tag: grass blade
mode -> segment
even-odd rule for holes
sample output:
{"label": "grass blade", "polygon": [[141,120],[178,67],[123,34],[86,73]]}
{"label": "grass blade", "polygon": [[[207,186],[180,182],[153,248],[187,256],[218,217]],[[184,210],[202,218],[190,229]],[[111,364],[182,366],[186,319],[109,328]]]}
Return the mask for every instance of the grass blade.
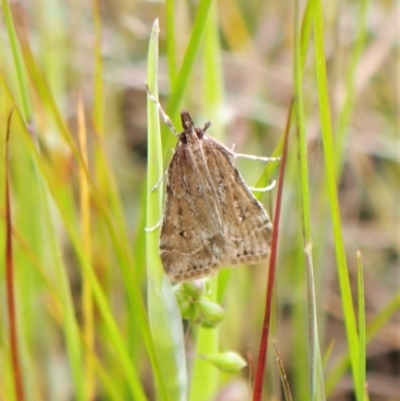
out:
{"label": "grass blade", "polygon": [[254,384],[253,397],[253,401],[260,401],[262,396],[263,383],[268,347],[268,340],[271,315],[272,300],[275,277],[276,268],[277,250],[279,234],[279,225],[281,213],[282,199],[284,176],[288,151],[288,147],[290,127],[290,117],[292,113],[293,105],[293,101],[288,114],[287,122],[285,130],[283,150],[280,168],[277,193],[277,198],[274,216],[275,216],[271,247],[271,253],[269,263],[265,308],[264,313],[264,319],[259,350],[257,368]]}
{"label": "grass blade", "polygon": [[9,332],[9,340],[13,371],[15,395],[18,401],[25,401],[25,394],[19,349],[16,306],[15,283],[15,267],[13,255],[12,238],[12,225],[11,208],[9,176],[10,176],[9,155],[9,139],[12,115],[14,110],[14,106],[10,112],[8,118],[5,145],[4,169],[5,173],[5,211],[6,217],[5,222],[6,226],[5,261],[5,270],[6,292]]}
{"label": "grass blade", "polygon": [[317,1],[314,20],[315,58],[321,126],[323,145],[326,173],[326,182],[333,229],[337,266],[342,299],[342,305],[344,313],[347,338],[349,349],[354,382],[357,383],[359,374],[357,369],[359,357],[358,341],[352,296],[350,287],[346,257],[341,224],[340,211],[336,183],[336,171],[334,147],[333,141],[331,119],[325,61],[323,17],[321,1]]}
{"label": "grass blade", "polygon": [[[186,363],[184,347],[183,328],[180,313],[171,284],[164,272],[158,252],[158,228],[146,234],[146,250],[148,305],[149,322],[158,361],[168,398],[163,393],[163,399],[186,401],[187,397]],[[160,188],[151,193],[151,190],[163,174],[162,167],[162,153],[159,114],[157,107],[149,97],[148,100],[148,165],[147,188],[147,204],[146,221],[147,227],[153,227],[160,221],[162,213],[162,193]],[[157,19],[153,26],[149,45],[147,81],[151,92],[158,99],[157,80],[158,48],[158,36],[159,28]]]}
{"label": "grass blade", "polygon": [[[305,52],[302,48],[298,13],[299,5],[296,0],[295,27],[295,61],[294,70],[295,92],[295,109],[296,113],[299,153],[300,181],[300,190],[302,227],[307,277],[308,333],[308,347],[309,361],[308,365],[311,395],[311,399],[316,401],[325,399],[325,395],[319,341],[317,319],[317,313],[314,283],[314,267],[312,255],[312,242],[309,185],[308,173],[309,169],[308,163],[307,146],[306,128],[303,98],[303,71]],[[309,21],[306,14],[303,21]],[[303,26],[308,26],[307,22],[303,22]]]}
{"label": "grass blade", "polygon": [[365,307],[365,300],[363,268],[362,263],[361,253],[359,252],[357,253],[358,265],[358,323],[359,345],[359,359],[358,363],[359,367],[359,380],[357,384],[359,397],[357,401],[364,401],[366,398],[366,348]]}

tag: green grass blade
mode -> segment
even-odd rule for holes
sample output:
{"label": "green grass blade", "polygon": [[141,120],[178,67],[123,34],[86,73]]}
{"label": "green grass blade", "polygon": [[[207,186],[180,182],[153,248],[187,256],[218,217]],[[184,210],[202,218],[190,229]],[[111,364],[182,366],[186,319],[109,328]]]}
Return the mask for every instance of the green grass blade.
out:
{"label": "green grass blade", "polygon": [[366,393],[366,342],[365,313],[365,303],[364,280],[361,254],[359,251],[357,255],[358,263],[358,322],[359,344],[359,359],[358,363],[359,367],[359,372],[358,383],[356,383],[358,390],[358,394],[359,396],[358,401],[363,401],[367,398],[365,397]]}
{"label": "green grass blade", "polygon": [[146,399],[137,371],[130,358],[127,347],[119,330],[107,299],[95,274],[82,248],[80,237],[76,231],[77,229],[66,204],[62,197],[62,193],[59,190],[57,193],[53,192],[52,194],[55,199],[71,241],[73,245],[82,269],[90,284],[93,295],[100,313],[104,321],[104,326],[109,338],[112,339],[112,344],[118,356],[119,362],[123,369],[129,387],[132,395],[135,400],[145,401]]}
{"label": "green grass blade", "polygon": [[[110,305],[87,257],[84,252],[80,235],[78,233],[79,229],[76,225],[77,218],[75,214],[73,198],[70,192],[59,181],[47,159],[43,158],[36,151],[28,132],[25,132],[25,138],[35,159],[39,173],[43,178],[44,185],[50,193],[53,201],[59,212],[81,267],[88,280],[100,314],[104,321],[104,326],[112,345],[117,353],[119,362],[133,397],[136,400],[147,401],[137,373],[128,353],[127,348],[110,309]],[[82,356],[80,334],[75,319],[75,313],[69,289],[69,285],[62,260],[58,242],[55,241],[56,235],[52,234],[48,241],[48,245],[52,251],[57,275],[58,290],[65,310],[65,333],[71,362],[71,369],[74,381],[77,400],[84,400],[84,383],[85,377],[82,370]],[[137,313],[140,319],[140,309]],[[48,229],[49,233],[53,232]]]}
{"label": "green grass blade", "polygon": [[301,54],[302,68],[304,68],[305,63],[309,44],[313,27],[313,23],[315,7],[318,0],[309,0],[307,3],[302,22],[301,31]]}
{"label": "green grass blade", "polygon": [[[379,331],[400,308],[400,291],[377,316],[367,325],[366,336],[366,344],[373,339]],[[335,387],[340,379],[344,374],[348,367],[350,362],[349,354],[348,353],[339,360],[326,378],[325,383],[326,392],[328,396],[334,391]]]}
{"label": "green grass blade", "polygon": [[[168,395],[168,399],[185,401],[187,397],[186,361],[185,356],[182,320],[173,290],[169,280],[164,272],[158,252],[159,240],[159,228],[147,233],[146,240],[147,289],[149,322],[156,353],[164,384]],[[162,214],[162,186],[153,192],[150,191],[163,175],[162,164],[162,153],[159,114],[157,107],[149,97],[148,100],[148,164],[147,187],[147,202],[146,223],[147,227],[154,227],[160,221]],[[158,98],[157,81],[158,49],[158,36],[159,28],[157,19],[153,26],[149,45],[147,81],[152,94]],[[164,394],[162,399],[166,399]]]}
{"label": "green grass blade", "polygon": [[23,59],[16,32],[9,3],[10,2],[6,0],[2,0],[3,11],[11,46],[14,62],[16,72],[22,101],[23,116],[26,123],[32,121],[32,112],[30,100],[29,101],[28,83],[25,72],[23,63]]}
{"label": "green grass blade", "polygon": [[[308,163],[307,146],[306,127],[304,107],[303,82],[303,74],[304,58],[306,54],[306,46],[302,45],[301,39],[302,39],[301,33],[303,32],[303,38],[308,39],[310,34],[306,32],[306,28],[310,30],[310,23],[311,17],[310,12],[305,14],[303,21],[303,28],[302,32],[299,31],[298,2],[296,2],[295,25],[295,56],[294,71],[295,93],[295,108],[297,125],[299,162],[300,174],[300,192],[302,227],[307,277],[308,333],[308,349],[309,363],[308,362],[311,397],[312,400],[325,400],[325,394],[318,332],[317,315],[314,281],[314,272],[312,252],[312,242],[311,225],[309,183],[308,173],[309,169]],[[301,399],[307,397],[304,393],[306,386],[300,382]],[[313,10],[312,6],[308,5],[307,10]],[[301,375],[300,371],[296,376]]]}
{"label": "green grass blade", "polygon": [[[29,133],[24,129],[24,139],[27,150],[26,154],[30,153],[29,163],[32,161],[33,168],[32,171],[32,180],[35,184],[30,190],[30,197],[34,191],[37,198],[35,203],[31,204],[26,207],[30,208],[37,203],[35,209],[37,212],[37,216],[41,216],[41,221],[36,223],[30,218],[30,229],[34,229],[36,233],[41,233],[42,238],[50,255],[51,262],[56,280],[55,284],[63,307],[62,326],[65,338],[74,390],[74,394],[77,400],[83,401],[85,398],[84,377],[82,353],[82,345],[80,340],[78,323],[76,318],[70,284],[65,263],[62,257],[61,243],[56,240],[56,224],[51,212],[51,204],[50,193],[51,189],[40,168],[40,159],[37,158],[36,148]],[[24,170],[25,180],[27,180],[26,174],[28,170]],[[53,189],[58,185],[53,183]],[[42,255],[35,247],[35,251]]]}
{"label": "green grass blade", "polygon": [[[50,234],[54,232],[54,226],[51,220],[49,209],[49,201],[47,189],[38,171],[36,163],[33,160],[33,169],[34,181],[37,184],[35,189],[40,200],[40,206],[35,210],[41,210],[49,247],[54,259],[54,266],[58,275],[59,290],[65,307],[65,314],[64,327],[67,345],[71,366],[71,371],[74,382],[76,394],[77,400],[84,400],[84,386],[83,382],[81,348],[80,341],[78,337],[78,329],[75,317],[69,283],[65,273],[65,267],[62,261],[59,245],[55,239],[57,236]],[[32,117],[32,113],[29,99],[27,79],[24,71],[23,58],[20,48],[15,30],[10,8],[7,1],[3,1],[3,8],[15,64],[22,101],[22,107],[25,123],[31,122]],[[28,208],[35,207],[31,203]]]}
{"label": "green grass blade", "polygon": [[[307,3],[305,12],[302,23],[301,30],[301,58],[298,60],[302,63],[301,67],[301,71],[304,67],[311,33],[313,17],[315,6],[317,0],[309,0]],[[256,187],[262,187],[267,185],[274,171],[277,167],[278,163],[268,163],[265,168],[261,176],[257,182]],[[282,135],[274,151],[271,156],[273,157],[277,157],[282,155],[283,146],[283,142],[284,136]],[[290,120],[295,117],[296,107],[292,107],[292,112],[290,116]],[[260,193],[255,194],[257,199],[261,199],[262,194]],[[298,67],[295,63],[295,68],[298,69]],[[294,80],[296,85],[296,78],[295,80]]]}
{"label": "green grass blade", "polygon": [[[295,106],[294,108],[296,113],[298,140],[298,144],[300,175],[300,183],[302,211],[302,220],[304,241],[306,247],[310,245],[311,239],[310,197],[309,193],[308,166],[307,148],[306,127],[304,110],[303,89],[303,83],[302,79],[303,75],[303,62],[301,50],[300,33],[298,27],[298,18],[296,14],[295,19],[295,57],[294,70],[295,92]],[[296,1],[296,9],[298,9],[298,5]]]}
{"label": "green grass blade", "polygon": [[359,358],[358,339],[355,320],[354,309],[349,280],[347,264],[342,231],[340,213],[336,183],[336,172],[335,157],[332,131],[331,118],[325,61],[323,17],[321,1],[318,1],[315,11],[314,26],[315,52],[315,60],[317,79],[320,116],[321,126],[326,173],[326,181],[330,210],[331,214],[337,266],[342,299],[342,304],[344,315],[348,346],[349,347],[352,370],[354,382],[358,382],[358,371],[357,367]]}
{"label": "green grass blade", "polygon": [[[346,96],[341,110],[338,117],[337,132],[335,139],[335,151],[339,161],[343,160],[343,154],[345,150],[344,142],[347,128],[349,123],[354,106],[355,96],[356,74],[359,63],[365,44],[367,32],[367,13],[370,0],[362,0],[360,3],[360,10],[358,13],[358,27],[357,38],[353,46],[346,78]],[[342,163],[336,167],[338,168],[337,174],[339,174],[342,169]]]}
{"label": "green grass blade", "polygon": [[326,399],[324,384],[324,379],[321,355],[318,332],[316,299],[315,292],[312,253],[312,248],[309,247],[305,249],[307,261],[306,260],[307,276],[307,295],[308,309],[309,351],[309,365],[310,379],[311,399],[315,401],[321,401]]}

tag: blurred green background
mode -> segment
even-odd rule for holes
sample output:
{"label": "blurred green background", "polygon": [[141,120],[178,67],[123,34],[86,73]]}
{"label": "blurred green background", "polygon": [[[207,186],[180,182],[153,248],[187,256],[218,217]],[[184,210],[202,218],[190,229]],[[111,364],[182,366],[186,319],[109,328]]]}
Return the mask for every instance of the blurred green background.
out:
{"label": "blurred green background", "polygon": [[[141,400],[168,399],[154,384],[165,374],[162,360],[159,368],[154,358],[162,340],[162,326],[157,336],[147,318],[146,244],[145,240],[147,148],[147,120],[145,83],[150,32],[157,17],[160,25],[158,77],[160,99],[180,132],[179,110],[188,109],[199,126],[211,120],[210,134],[238,152],[266,156],[272,155],[282,137],[294,91],[295,19],[300,23],[310,2],[220,0],[215,2],[101,1],[22,1],[9,3],[2,1],[0,65],[1,199],[0,207],[1,243],[6,242],[5,173],[10,175],[14,257],[13,262],[19,354],[26,400]],[[397,1],[324,1],[323,5],[324,27],[308,36],[301,83],[303,91],[315,286],[319,336],[327,400],[354,400],[354,385],[346,359],[349,347],[345,329],[326,183],[314,54],[314,34],[324,36],[331,118],[336,155],[337,185],[349,276],[355,301],[357,297],[357,250],[362,253],[367,331],[367,381],[370,400],[400,400],[399,247],[400,243],[399,40],[400,7]],[[309,400],[309,362],[307,358],[307,294],[301,204],[298,128],[293,120],[284,185],[272,327],[264,399],[284,399],[272,344],[278,345],[294,400]],[[263,318],[267,265],[228,269],[220,274],[218,298],[227,315],[210,336],[214,349],[236,351],[249,362],[249,367],[231,376],[202,361],[209,376],[191,375],[199,329],[195,323],[184,325],[188,388],[207,388],[210,394],[190,394],[190,400],[249,400],[255,370]],[[15,390],[9,331],[6,264],[0,263],[0,400],[17,400]],[[264,170],[262,161],[237,160],[238,167],[249,186],[255,186]],[[176,138],[162,126],[164,162],[168,164]],[[277,189],[263,195],[261,201],[272,218]],[[7,122],[13,103],[17,106],[11,121],[8,166],[5,161]],[[186,52],[191,39],[199,42],[191,60]],[[195,19],[202,11],[207,18],[196,33]],[[267,178],[278,177],[276,165]],[[167,377],[165,387],[168,393],[172,380]],[[181,350],[170,351],[179,360]],[[180,321],[170,325],[181,331]],[[1,260],[6,260],[2,245]]]}

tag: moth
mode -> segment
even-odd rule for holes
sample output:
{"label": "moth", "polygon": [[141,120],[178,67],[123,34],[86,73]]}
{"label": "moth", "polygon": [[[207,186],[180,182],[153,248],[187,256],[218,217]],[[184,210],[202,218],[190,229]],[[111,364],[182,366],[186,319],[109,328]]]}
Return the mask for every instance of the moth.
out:
{"label": "moth", "polygon": [[[148,91],[149,95],[156,104],[164,120],[177,136],[178,140],[174,154],[168,168],[164,212],[161,228],[159,247],[160,256],[165,271],[172,281],[177,282],[188,281],[213,275],[223,267],[247,264],[255,264],[267,259],[269,255],[272,231],[273,226],[267,213],[246,184],[233,162],[234,157],[240,156],[269,161],[280,158],[260,158],[255,156],[238,154],[230,150],[206,133],[211,125],[208,121],[203,128],[195,127],[191,115],[186,111],[181,111],[182,132],[177,134],[170,120],[152,94]],[[271,186],[261,190],[269,190]]]}

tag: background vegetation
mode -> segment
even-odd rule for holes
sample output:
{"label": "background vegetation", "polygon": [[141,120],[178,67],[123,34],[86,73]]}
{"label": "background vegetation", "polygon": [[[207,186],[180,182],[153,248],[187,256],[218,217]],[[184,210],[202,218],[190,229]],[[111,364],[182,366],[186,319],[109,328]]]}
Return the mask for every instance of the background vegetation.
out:
{"label": "background vegetation", "polygon": [[[155,92],[157,79],[161,101],[179,131],[179,109],[189,109],[199,126],[211,120],[210,134],[239,152],[264,156],[281,154],[285,122],[291,122],[280,222],[272,323],[262,399],[289,399],[288,387],[294,400],[398,400],[400,396],[399,187],[399,4],[393,1],[280,1],[202,0],[198,2],[78,1],[23,1],[12,3],[2,0],[0,71],[0,223],[1,255],[0,288],[0,400],[250,400],[259,352],[267,284],[267,265],[225,270],[208,283],[202,302],[219,302],[226,315],[215,328],[204,328],[196,321],[182,324],[172,287],[163,275],[157,252],[157,232],[146,234],[143,228],[156,224],[161,213],[162,190],[150,195],[150,189],[167,165],[176,140],[164,126],[158,133],[158,116],[150,101],[146,107],[145,79]],[[238,166],[249,186],[264,185],[278,174],[278,165],[238,159]],[[234,351],[249,362],[240,373],[225,373],[237,362],[228,362],[225,371],[215,367],[215,353]],[[260,197],[273,218],[277,189]],[[288,381],[282,388],[273,344],[277,345]],[[11,216],[7,219],[6,172],[9,176]],[[12,224],[12,260],[8,251],[7,225]],[[10,126],[7,157],[7,123],[14,105]],[[156,18],[160,28],[158,48]],[[292,115],[289,107],[296,96]],[[9,335],[16,326],[17,336]],[[15,299],[15,314],[10,300]]]}

